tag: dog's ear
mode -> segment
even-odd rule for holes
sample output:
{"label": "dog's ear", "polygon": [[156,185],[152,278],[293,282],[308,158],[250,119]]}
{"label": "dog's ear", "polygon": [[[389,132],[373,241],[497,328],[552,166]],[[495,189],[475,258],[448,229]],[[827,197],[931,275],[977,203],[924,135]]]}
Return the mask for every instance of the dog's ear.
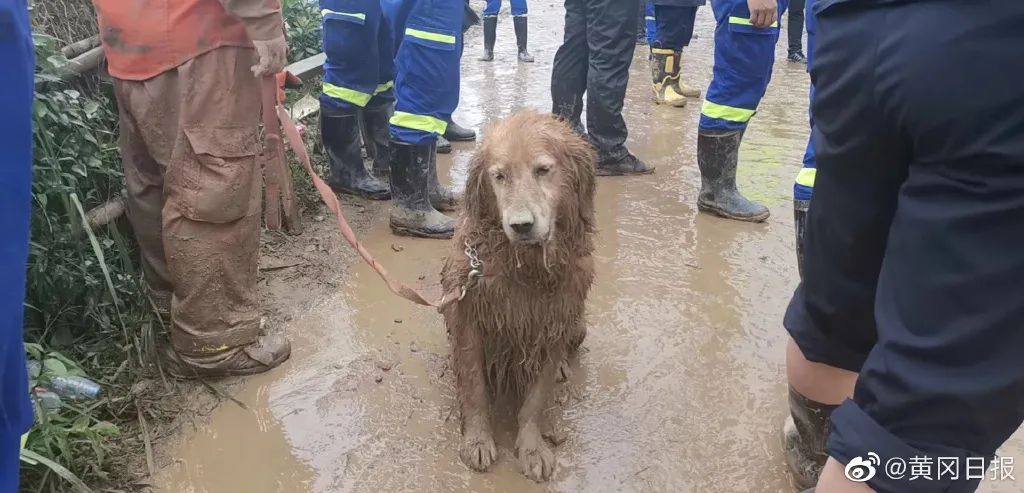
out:
{"label": "dog's ear", "polygon": [[487,158],[488,153],[486,147],[482,147],[474,154],[469,167],[464,200],[466,217],[473,221],[488,221],[496,217],[496,202],[494,194],[487,176],[488,163]]}
{"label": "dog's ear", "polygon": [[594,205],[594,198],[596,190],[595,169],[597,160],[596,153],[592,145],[573,131],[566,123],[559,121],[559,130],[560,138],[557,146],[563,155],[562,160],[566,165],[568,184],[573,196],[579,201],[574,206],[586,232],[593,232],[596,228],[596,223]]}

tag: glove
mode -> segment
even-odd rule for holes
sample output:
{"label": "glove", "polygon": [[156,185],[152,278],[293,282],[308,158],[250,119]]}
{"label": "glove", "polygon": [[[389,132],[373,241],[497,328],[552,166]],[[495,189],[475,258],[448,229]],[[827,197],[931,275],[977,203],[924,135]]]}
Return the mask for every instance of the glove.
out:
{"label": "glove", "polygon": [[286,65],[287,59],[287,44],[284,35],[274,39],[262,41],[253,41],[258,57],[257,65],[252,67],[252,71],[255,76],[260,78],[278,73],[282,71]]}

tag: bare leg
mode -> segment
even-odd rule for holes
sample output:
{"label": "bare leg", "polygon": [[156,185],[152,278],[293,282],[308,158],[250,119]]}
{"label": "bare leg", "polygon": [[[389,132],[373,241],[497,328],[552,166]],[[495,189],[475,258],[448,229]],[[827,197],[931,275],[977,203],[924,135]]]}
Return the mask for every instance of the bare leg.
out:
{"label": "bare leg", "polygon": [[540,428],[540,421],[543,409],[548,400],[550,392],[555,380],[555,364],[549,363],[544,368],[525,394],[523,404],[519,412],[518,419],[519,428],[516,443],[517,454],[522,472],[529,478],[537,482],[547,481],[553,473],[555,463],[553,453],[544,441]]}
{"label": "bare leg", "polygon": [[823,493],[874,493],[875,490],[863,483],[856,483],[846,479],[844,473],[844,467],[839,462],[832,458],[829,458],[822,472],[816,491]]}
{"label": "bare leg", "polygon": [[789,384],[802,395],[814,401],[830,405],[838,405],[853,395],[853,391],[858,375],[849,371],[819,363],[808,361],[794,341],[790,339],[787,346],[786,365]]}
{"label": "bare leg", "polygon": [[456,373],[457,395],[461,408],[463,441],[460,450],[460,457],[467,466],[478,471],[485,471],[496,459],[497,453],[490,427],[489,401],[485,379],[483,342],[476,327],[460,328],[453,332],[453,356]]}

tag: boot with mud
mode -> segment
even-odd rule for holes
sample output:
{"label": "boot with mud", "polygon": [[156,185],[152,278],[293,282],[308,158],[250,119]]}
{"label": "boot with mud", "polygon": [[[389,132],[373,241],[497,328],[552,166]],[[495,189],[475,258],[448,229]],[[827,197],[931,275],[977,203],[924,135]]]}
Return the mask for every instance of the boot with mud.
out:
{"label": "boot with mud", "polygon": [[330,170],[327,182],[335,192],[355,195],[373,200],[386,200],[391,197],[387,186],[375,178],[367,171],[360,152],[360,134],[359,123],[356,112],[337,114],[331,114],[321,111],[321,133],[323,144],[330,162]]}
{"label": "boot with mud", "polygon": [[789,394],[790,416],[786,419],[782,432],[782,438],[786,461],[791,473],[793,481],[800,490],[814,487],[828,458],[826,447],[830,426],[830,417],[833,410],[839,406],[819,403],[809,399],[790,387]]}
{"label": "boot with mud", "polygon": [[762,205],[749,201],[737,190],[736,177],[738,161],[738,152],[743,134],[742,130],[723,133],[711,133],[702,130],[698,132],[698,164],[701,175],[701,190],[698,197],[698,210],[710,213],[729,219],[751,222],[764,222],[770,215],[770,211]]}
{"label": "boot with mud", "polygon": [[526,15],[513,17],[514,28],[518,49],[518,59],[520,62],[531,63],[535,61],[534,57],[527,51],[528,33],[528,19]]}
{"label": "boot with mud", "polygon": [[280,365],[290,357],[291,347],[289,340],[282,335],[262,335],[254,342],[244,346],[236,347],[208,355],[189,355],[181,354],[168,347],[166,353],[167,370],[174,377],[184,379],[213,378],[249,375],[263,373]]}
{"label": "boot with mud", "polygon": [[443,136],[438,136],[436,144],[436,152],[440,154],[450,154],[452,151],[452,146],[450,142]]}
{"label": "boot with mud", "polygon": [[794,207],[794,225],[796,240],[795,244],[796,248],[798,263],[798,271],[801,279],[803,278],[804,240],[804,235],[806,228],[807,216],[810,200],[806,200],[794,199],[793,203]]}
{"label": "boot with mud", "polygon": [[391,145],[392,154],[391,173],[391,188],[393,200],[393,206],[390,216],[390,226],[395,235],[442,239],[450,239],[454,233],[454,220],[438,211],[430,203],[431,160],[435,159],[435,143],[408,144],[392,140]]}
{"label": "boot with mud", "polygon": [[496,33],[498,18],[495,16],[484,16],[483,21],[484,47],[484,54],[477,60],[487,62],[493,61],[494,57],[493,53],[496,40]]}
{"label": "boot with mud", "polygon": [[663,104],[675,107],[686,107],[687,99],[679,86],[679,53],[670,49],[652,48],[651,53],[652,87],[654,94],[654,99],[657,104]]}
{"label": "boot with mud", "polygon": [[389,101],[383,104],[369,105],[361,112],[364,135],[364,146],[366,147],[368,156],[372,158],[372,173],[380,180],[386,182],[390,172],[390,144],[389,121],[393,113],[393,103]]}
{"label": "boot with mud", "polygon": [[467,142],[476,140],[476,133],[474,130],[463,127],[455,122],[451,120],[446,127],[443,137],[450,142]]}
{"label": "boot with mud", "polygon": [[681,94],[688,98],[693,99],[700,98],[702,90],[691,87],[682,81],[682,72],[683,58],[682,51],[678,51],[676,54],[679,76],[677,83],[677,88]]}
{"label": "boot with mud", "polygon": [[622,156],[614,157],[601,157],[596,167],[596,176],[627,176],[652,174],[656,168],[647,164],[626,150]]}
{"label": "boot with mud", "polygon": [[447,212],[456,210],[461,200],[461,194],[456,193],[452,188],[442,185],[439,180],[437,169],[437,157],[435,152],[431,159],[430,164],[428,180],[430,204],[439,211]]}

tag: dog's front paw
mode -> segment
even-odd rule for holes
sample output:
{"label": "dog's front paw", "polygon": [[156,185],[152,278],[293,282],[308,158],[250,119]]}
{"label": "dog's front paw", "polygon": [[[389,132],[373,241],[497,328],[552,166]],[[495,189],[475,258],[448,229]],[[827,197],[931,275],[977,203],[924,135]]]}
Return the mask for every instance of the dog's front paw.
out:
{"label": "dog's front paw", "polygon": [[468,433],[463,437],[463,442],[460,448],[460,457],[465,464],[472,469],[478,471],[484,471],[497,459],[497,451],[493,439],[490,434],[482,432]]}
{"label": "dog's front paw", "polygon": [[568,359],[562,359],[559,363],[557,367],[556,376],[556,382],[561,383],[567,382],[572,377],[573,373]]}
{"label": "dog's front paw", "polygon": [[548,480],[552,475],[555,465],[555,460],[554,455],[550,448],[541,441],[530,440],[531,444],[521,446],[518,450],[518,458],[521,469],[524,475],[536,482],[543,482]]}

